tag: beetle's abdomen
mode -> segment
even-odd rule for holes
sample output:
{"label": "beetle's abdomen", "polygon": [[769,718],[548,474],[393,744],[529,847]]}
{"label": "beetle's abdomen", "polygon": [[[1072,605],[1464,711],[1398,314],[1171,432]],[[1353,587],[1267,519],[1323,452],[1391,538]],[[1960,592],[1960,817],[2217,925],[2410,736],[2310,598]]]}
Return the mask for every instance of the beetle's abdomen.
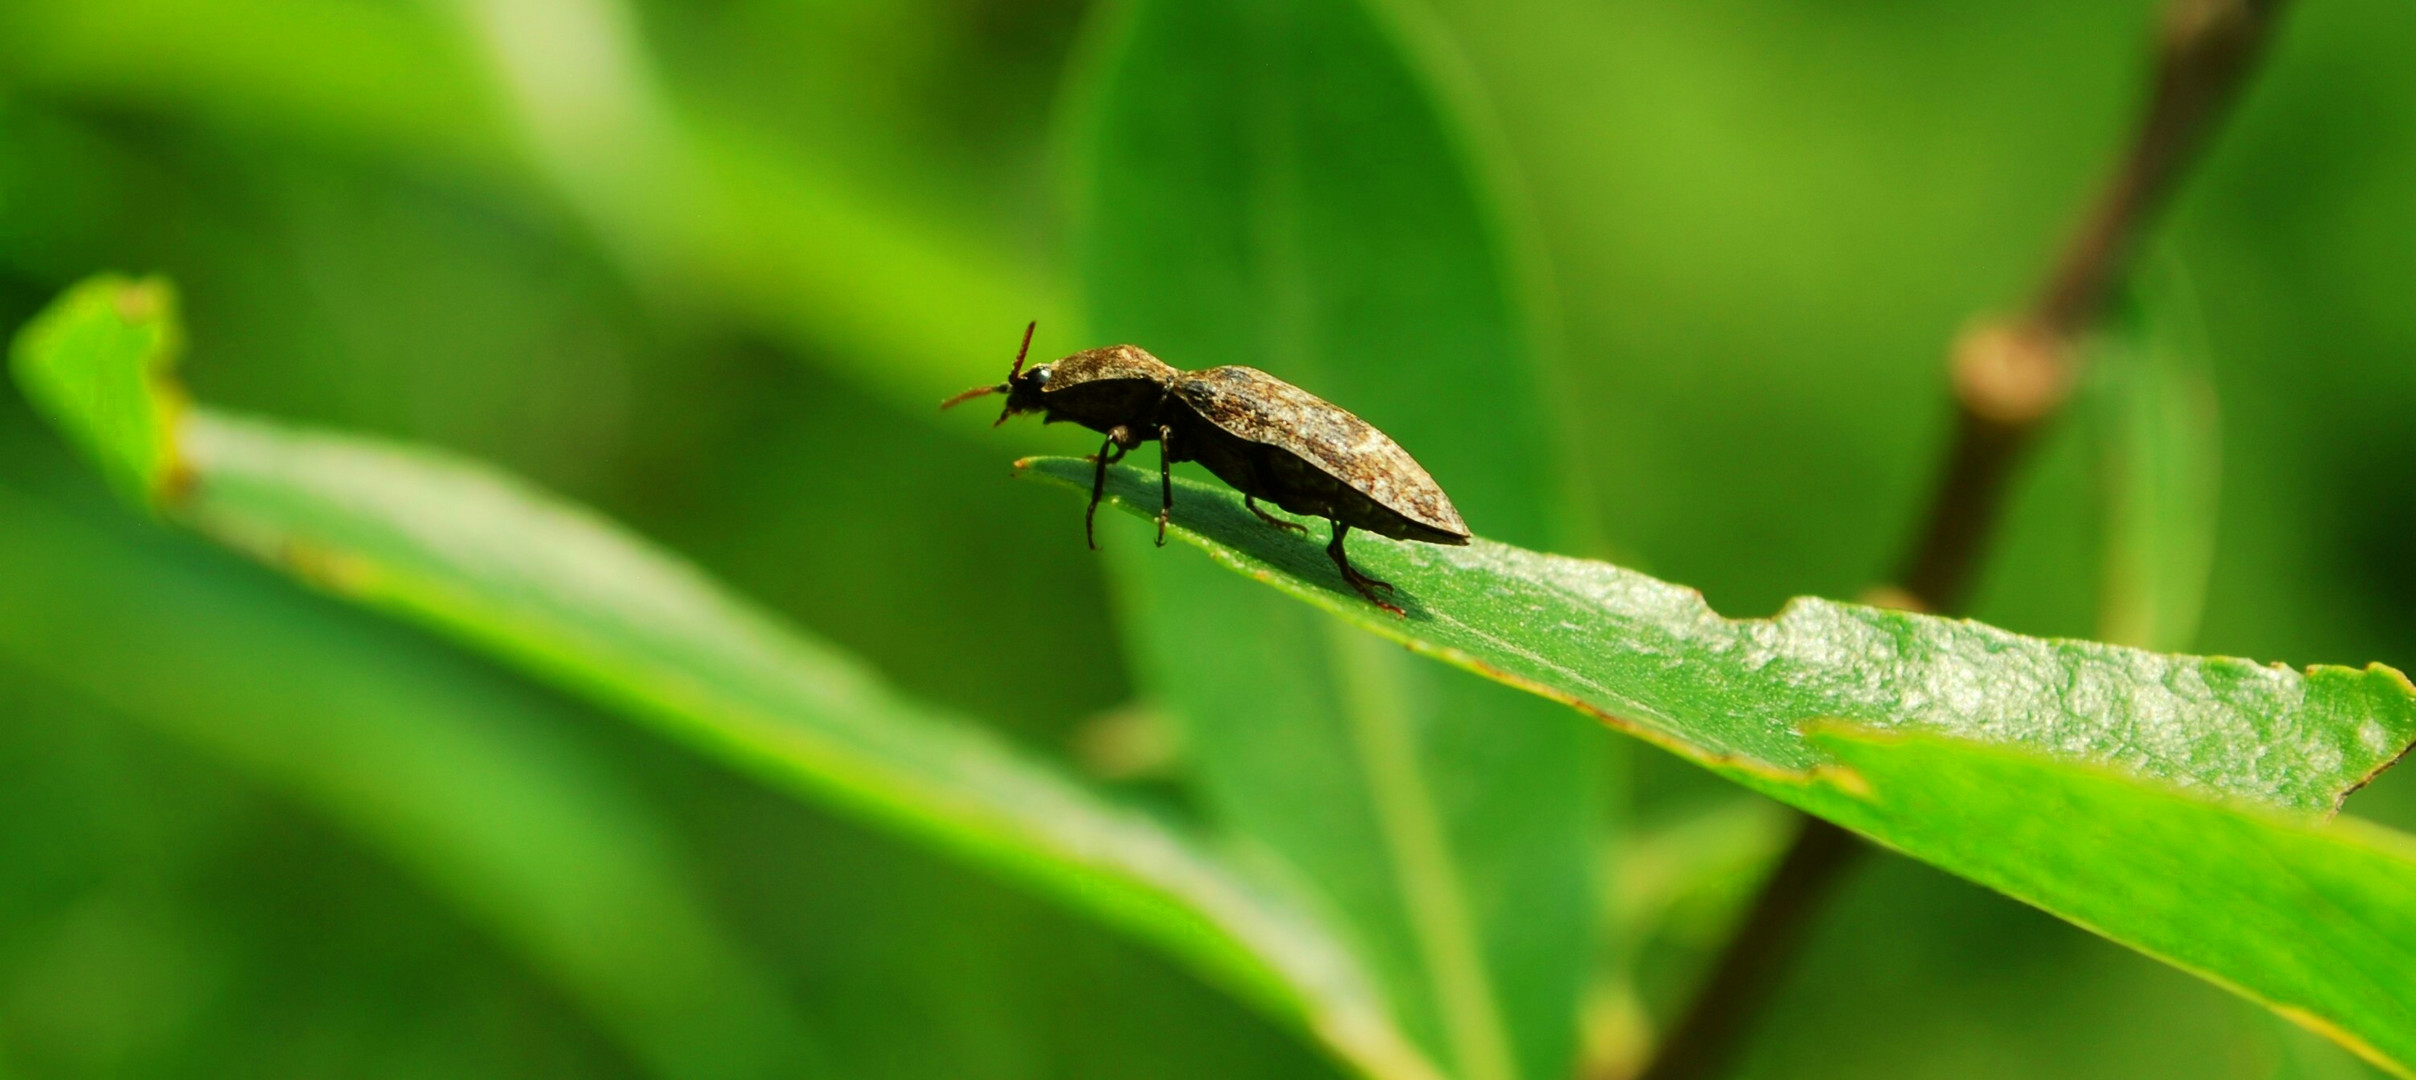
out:
{"label": "beetle's abdomen", "polygon": [[1186,431],[1177,435],[1178,458],[1197,461],[1234,489],[1273,504],[1292,514],[1325,518],[1396,539],[1445,544],[1465,544],[1466,534],[1439,530],[1392,510],[1317,466],[1281,448],[1243,441],[1217,429],[1196,433]]}
{"label": "beetle's abdomen", "polygon": [[1464,522],[1434,480],[1392,439],[1349,412],[1274,377],[1247,367],[1224,367],[1188,374],[1175,384],[1174,393],[1206,425],[1218,429],[1196,441],[1226,440],[1253,449],[1248,463],[1231,462],[1256,488],[1210,465],[1226,482],[1295,513],[1314,514],[1397,538],[1461,544],[1470,536]]}
{"label": "beetle's abdomen", "polygon": [[1265,497],[1290,513],[1323,517],[1392,538],[1444,544],[1466,544],[1468,535],[1436,529],[1394,510],[1319,468],[1286,451],[1268,448],[1263,453],[1265,471],[1275,479],[1273,489]]}

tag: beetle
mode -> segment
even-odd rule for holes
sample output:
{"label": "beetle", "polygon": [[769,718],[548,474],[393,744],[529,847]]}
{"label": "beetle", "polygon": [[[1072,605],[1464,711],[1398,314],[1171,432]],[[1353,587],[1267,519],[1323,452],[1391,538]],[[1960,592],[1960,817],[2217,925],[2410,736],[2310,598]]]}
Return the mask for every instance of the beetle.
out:
{"label": "beetle", "polygon": [[1104,490],[1107,467],[1144,442],[1159,442],[1162,504],[1155,518],[1161,547],[1172,505],[1171,464],[1194,460],[1244,495],[1246,508],[1275,528],[1305,533],[1303,525],[1274,517],[1257,504],[1262,498],[1294,514],[1326,518],[1331,526],[1327,552],[1348,584],[1376,606],[1400,616],[1404,609],[1376,596],[1376,588],[1392,594],[1394,587],[1352,568],[1343,543],[1353,527],[1397,539],[1465,546],[1473,536],[1448,498],[1427,472],[1395,441],[1351,413],[1265,372],[1238,365],[1182,372],[1134,345],[1093,348],[1024,369],[1035,323],[1028,326],[1006,382],[967,390],[942,402],[943,410],[983,395],[1003,394],[1007,399],[995,426],[1018,414],[1040,412],[1044,423],[1073,422],[1104,434],[1085,520],[1087,541],[1096,549],[1093,521]]}

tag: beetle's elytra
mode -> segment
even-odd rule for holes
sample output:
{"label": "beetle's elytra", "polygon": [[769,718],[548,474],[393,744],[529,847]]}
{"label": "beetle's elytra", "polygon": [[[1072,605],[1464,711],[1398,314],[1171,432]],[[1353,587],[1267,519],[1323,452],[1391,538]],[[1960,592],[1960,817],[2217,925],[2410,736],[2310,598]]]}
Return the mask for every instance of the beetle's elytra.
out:
{"label": "beetle's elytra", "polygon": [[1401,540],[1464,546],[1472,536],[1452,503],[1424,469],[1392,439],[1349,412],[1261,371],[1235,365],[1185,373],[1131,344],[1093,349],[1024,369],[1033,327],[1028,325],[1007,382],[968,390],[942,403],[942,409],[994,392],[1008,398],[997,423],[1020,413],[1041,412],[1045,423],[1072,421],[1104,434],[1085,522],[1088,537],[1104,487],[1107,467],[1144,441],[1157,440],[1161,448],[1162,507],[1156,518],[1161,546],[1172,502],[1171,463],[1195,460],[1244,495],[1247,508],[1274,527],[1303,532],[1303,526],[1271,516],[1256,503],[1263,498],[1292,513],[1326,518],[1332,525],[1327,551],[1346,582],[1374,604],[1399,616],[1404,610],[1375,594],[1393,587],[1356,571],[1348,562],[1343,539],[1354,526]]}

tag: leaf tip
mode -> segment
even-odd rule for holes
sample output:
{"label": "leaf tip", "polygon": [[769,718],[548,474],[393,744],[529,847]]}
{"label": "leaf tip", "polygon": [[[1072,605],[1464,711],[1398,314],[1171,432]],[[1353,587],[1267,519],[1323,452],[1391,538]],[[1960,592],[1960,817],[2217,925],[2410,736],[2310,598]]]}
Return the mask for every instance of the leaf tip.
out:
{"label": "leaf tip", "polygon": [[2370,662],[2365,670],[2370,674],[2395,683],[2400,692],[2412,699],[2416,699],[2416,682],[2412,682],[2408,675],[2393,666],[2379,662]]}
{"label": "leaf tip", "polygon": [[130,278],[112,274],[93,277],[69,289],[19,331],[11,348],[12,367],[24,395],[72,442],[78,444],[121,495],[150,509],[172,502],[192,481],[191,471],[178,452],[174,434],[186,400],[171,374],[182,344],[174,286],[161,277]]}

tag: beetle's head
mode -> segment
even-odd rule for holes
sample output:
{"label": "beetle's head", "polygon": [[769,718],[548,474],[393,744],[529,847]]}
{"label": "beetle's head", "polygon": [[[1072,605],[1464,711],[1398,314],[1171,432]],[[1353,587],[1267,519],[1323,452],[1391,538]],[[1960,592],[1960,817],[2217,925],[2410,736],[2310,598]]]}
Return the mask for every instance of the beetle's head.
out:
{"label": "beetle's head", "polygon": [[1028,324],[1007,381],[993,386],[974,387],[951,397],[940,404],[943,410],[974,398],[991,394],[1006,394],[1006,404],[994,426],[1019,413],[1043,411],[1040,393],[1048,385],[1052,372],[1052,365],[1044,363],[1026,370],[1024,365],[1036,322]]}

